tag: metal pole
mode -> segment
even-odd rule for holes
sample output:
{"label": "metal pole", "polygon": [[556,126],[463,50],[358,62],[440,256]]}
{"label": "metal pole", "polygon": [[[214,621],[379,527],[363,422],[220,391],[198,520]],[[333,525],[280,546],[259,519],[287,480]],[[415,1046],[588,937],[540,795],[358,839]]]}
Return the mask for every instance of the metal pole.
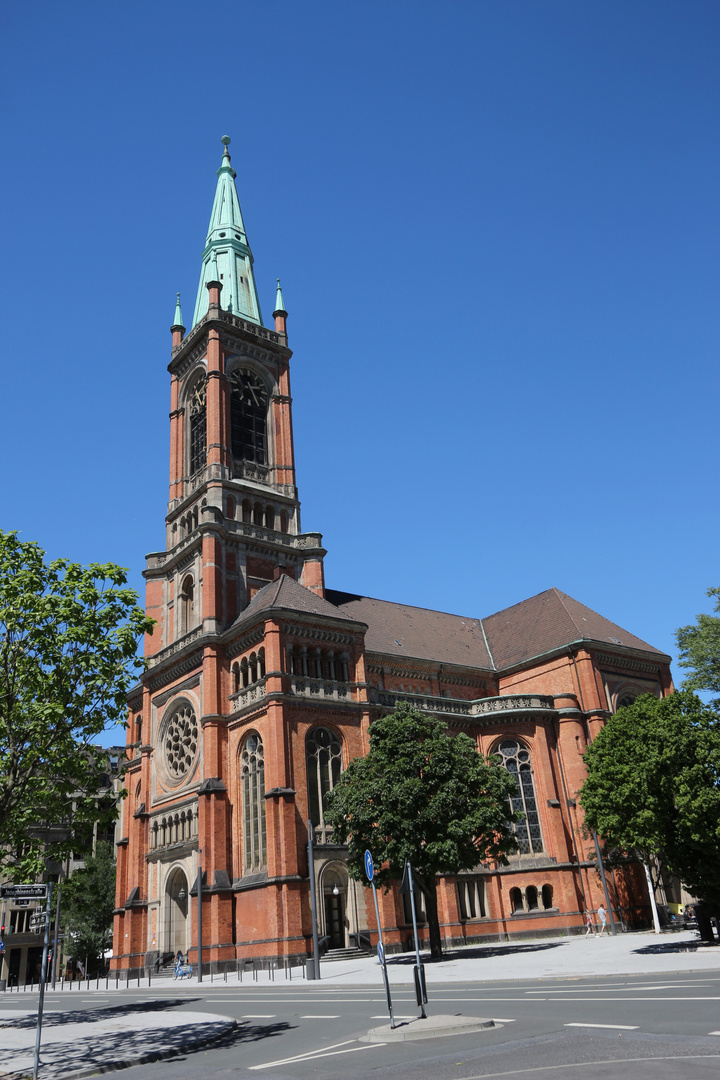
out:
{"label": "metal pole", "polygon": [[198,848],[198,886],[197,913],[198,935],[198,982],[202,982],[202,863],[201,861],[202,849]]}
{"label": "metal pole", "polygon": [[44,995],[47,972],[47,962],[49,943],[49,934],[52,892],[52,883],[50,882],[46,885],[47,891],[44,936],[41,976],[41,981],[39,991],[39,999],[35,1051],[33,1073],[33,1080],[37,1080],[38,1074],[44,999]]}
{"label": "metal pole", "polygon": [[593,830],[592,832],[595,848],[597,860],[610,922],[612,936],[616,936],[616,927],[613,915],[602,857],[597,832]]}
{"label": "metal pole", "polygon": [[390,1025],[393,1030],[396,1027],[394,1018],[387,967],[379,908],[376,885],[375,886],[374,875],[371,883],[373,895],[379,939],[380,948],[382,957],[381,962],[386,993],[386,998],[391,1022]]}
{"label": "metal pole", "polygon": [[[411,864],[408,859],[407,865],[408,869],[412,915],[415,944],[416,963],[418,974],[418,978],[422,979],[422,973],[419,949],[419,945],[415,902],[414,893],[414,887]],[[421,1018],[426,1018],[424,1006],[421,1000],[420,1004],[421,1012]]]}
{"label": "metal pole", "polygon": [[57,975],[58,957],[59,931],[60,908],[61,888],[61,884],[58,882],[57,889],[55,923],[53,947],[52,972],[52,980],[51,989],[55,990],[56,979]]}
{"label": "metal pole", "polygon": [[314,863],[314,849],[313,845],[314,835],[314,828],[312,823],[309,819],[307,823],[308,831],[308,856],[310,885],[313,949],[314,971],[316,980],[320,979],[319,945],[318,936],[315,880]]}

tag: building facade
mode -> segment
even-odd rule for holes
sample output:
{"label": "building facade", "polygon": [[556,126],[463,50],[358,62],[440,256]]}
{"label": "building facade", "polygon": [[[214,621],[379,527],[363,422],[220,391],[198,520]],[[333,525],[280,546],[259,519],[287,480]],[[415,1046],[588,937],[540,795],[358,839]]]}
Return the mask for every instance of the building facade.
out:
{"label": "building facade", "polygon": [[[310,873],[316,878],[320,936],[330,949],[377,942],[374,910],[366,889],[348,878],[344,853],[323,820],[323,798],[352,757],[367,753],[371,721],[404,700],[447,720],[452,730],[469,733],[484,754],[495,753],[518,778],[519,851],[507,867],[487,866],[438,883],[441,931],[447,943],[580,929],[585,908],[596,909],[603,898],[576,797],[584,776],[582,752],[616,707],[647,691],[663,696],[671,691],[670,658],[555,588],[486,618],[462,617],[338,591],[324,585],[322,534],[302,531],[294,461],[287,319],[279,284],[272,329],[264,326],[226,138],[191,328],[186,334],[178,298],[170,359],[170,483],[165,548],[146,559],[146,608],[157,624],[145,643],[147,670],[130,698],[125,805],[119,845],[113,966],[122,969],[142,967],[179,948],[197,958],[196,903],[199,858],[202,866],[205,963],[233,965],[250,957],[305,957],[311,950]],[[389,949],[406,949],[412,930],[403,897],[395,890],[380,897],[381,921]],[[642,918],[642,888],[630,866],[610,881],[615,906],[627,921]],[[308,866],[308,820],[314,832],[314,866]]]}

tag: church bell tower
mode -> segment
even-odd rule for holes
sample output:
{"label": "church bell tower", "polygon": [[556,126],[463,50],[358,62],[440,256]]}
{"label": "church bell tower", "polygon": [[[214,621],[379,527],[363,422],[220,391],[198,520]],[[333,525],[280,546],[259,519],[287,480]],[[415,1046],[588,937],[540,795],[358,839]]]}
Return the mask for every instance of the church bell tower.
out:
{"label": "church bell tower", "polygon": [[145,646],[148,657],[182,640],[186,635],[221,634],[238,617],[259,589],[284,573],[322,597],[324,591],[322,535],[302,532],[294,460],[286,310],[278,280],[273,330],[263,326],[250,248],[240,207],[228,145],[231,140],[226,136],[205,246],[192,327],[186,335],[178,296],[172,329],[170,439],[170,481],[165,550],[147,557],[147,612],[158,624]]}

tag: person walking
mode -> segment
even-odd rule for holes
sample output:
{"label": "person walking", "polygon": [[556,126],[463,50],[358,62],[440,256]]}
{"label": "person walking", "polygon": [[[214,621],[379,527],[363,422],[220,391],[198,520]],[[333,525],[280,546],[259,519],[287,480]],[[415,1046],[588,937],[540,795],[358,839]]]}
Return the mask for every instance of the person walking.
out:
{"label": "person walking", "polygon": [[589,910],[586,910],[585,914],[586,916],[586,932],[585,936],[595,936],[595,930],[591,914]]}
{"label": "person walking", "polygon": [[605,930],[606,930],[607,922],[607,914],[606,910],[602,904],[598,907],[598,915],[601,921],[601,928],[598,936],[602,937]]}

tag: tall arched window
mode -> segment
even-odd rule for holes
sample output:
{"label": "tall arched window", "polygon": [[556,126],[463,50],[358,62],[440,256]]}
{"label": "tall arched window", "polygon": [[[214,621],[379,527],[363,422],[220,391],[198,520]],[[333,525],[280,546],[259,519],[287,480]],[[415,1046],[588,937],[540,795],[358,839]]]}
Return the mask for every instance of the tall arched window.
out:
{"label": "tall arched window", "polygon": [[516,740],[508,739],[499,744],[497,752],[501,757],[503,766],[514,776],[517,784],[517,792],[509,801],[512,812],[524,815],[523,819],[515,823],[514,828],[521,855],[543,852],[543,845],[531,764],[530,752]]}
{"label": "tall arched window", "polygon": [[333,732],[323,728],[315,728],[309,732],[306,742],[306,754],[309,808],[310,818],[315,827],[324,826],[323,800],[326,793],[332,789],[339,779],[342,768],[342,752],[340,740]]}
{"label": "tall arched window", "polygon": [[204,377],[196,383],[190,396],[189,407],[190,451],[189,469],[191,477],[205,466],[206,456],[206,383]]}
{"label": "tall arched window", "polygon": [[231,431],[232,451],[234,458],[264,466],[267,462],[267,419],[268,391],[261,377],[248,369],[236,369],[231,376]]}
{"label": "tall arched window", "polygon": [[263,746],[261,739],[257,734],[249,734],[244,742],[241,755],[242,814],[243,820],[243,864],[245,873],[252,873],[264,869],[267,861],[266,846],[266,831]]}
{"label": "tall arched window", "polygon": [[183,580],[180,597],[180,635],[187,633],[194,626],[194,583],[192,577],[189,575]]}

